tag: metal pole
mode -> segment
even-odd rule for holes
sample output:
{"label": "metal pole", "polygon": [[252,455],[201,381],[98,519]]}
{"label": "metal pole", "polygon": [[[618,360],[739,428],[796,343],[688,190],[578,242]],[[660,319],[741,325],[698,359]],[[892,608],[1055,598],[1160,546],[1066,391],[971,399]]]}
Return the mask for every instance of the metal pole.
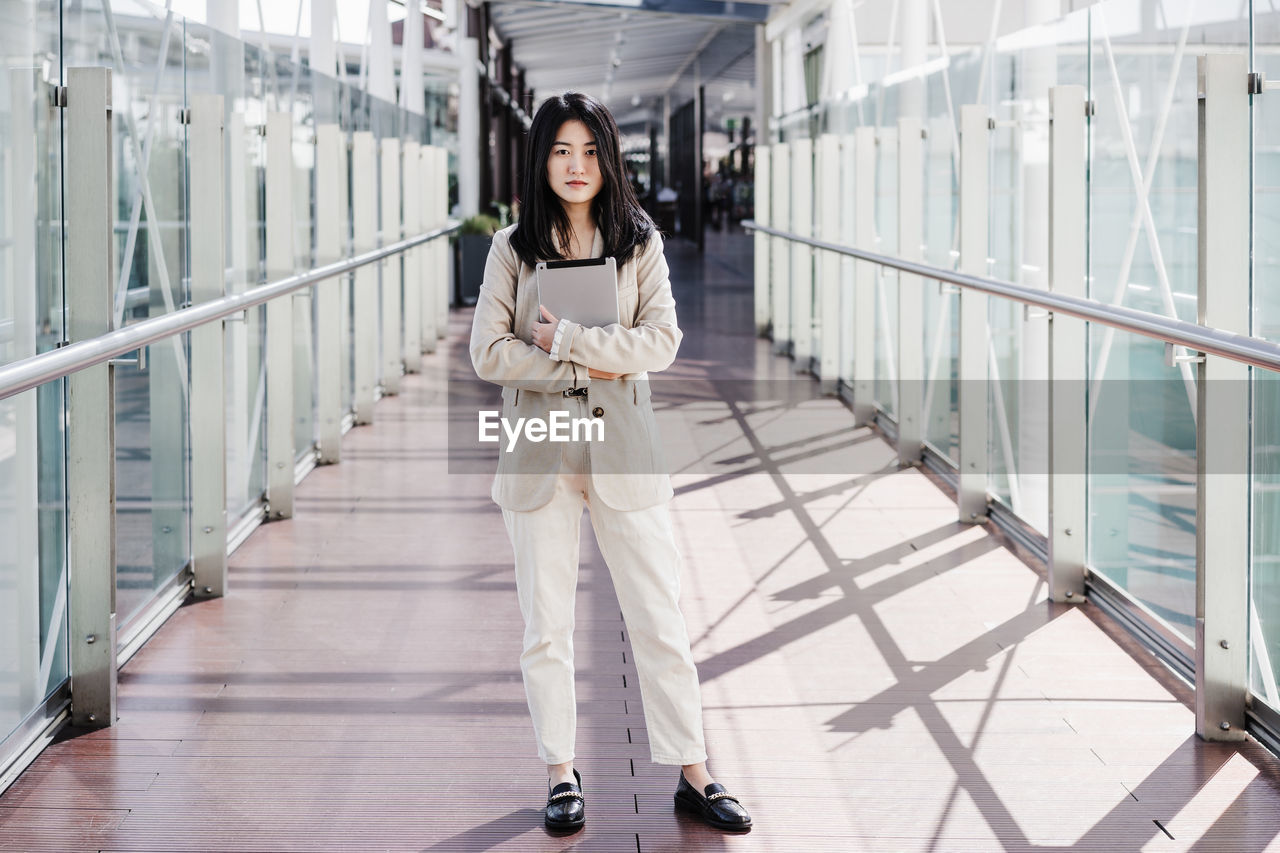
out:
{"label": "metal pole", "polygon": [[[1248,679],[1249,574],[1250,562],[1250,454],[1249,369],[1239,363],[1208,355],[1197,366],[1196,605],[1196,732],[1206,740],[1243,740]],[[1246,57],[1242,54],[1214,54],[1198,57],[1199,127],[1198,324],[1246,335],[1250,330],[1250,97],[1248,93]]]}
{"label": "metal pole", "polygon": [[[923,303],[921,278],[908,273],[900,273],[898,287],[898,453],[900,465],[913,465],[921,462],[923,447],[923,428],[922,419],[924,366],[923,359]],[[903,259],[917,261],[922,258],[923,156],[921,119],[914,117],[905,117],[898,120],[898,253]]]}
{"label": "metal pole", "polygon": [[[1083,602],[1087,543],[1087,488],[1086,484],[1087,434],[1087,324],[1079,319],[1055,313],[1049,323],[1049,504],[1048,569],[1050,598],[1059,602]],[[1079,85],[1051,87],[1050,91],[1048,284],[1052,292],[1084,298],[1088,295],[1085,260],[1086,235],[1086,91]]]}
{"label": "metal pole", "polygon": [[[790,293],[791,348],[796,370],[800,372],[809,371],[812,345],[812,332],[813,250],[807,245],[792,242],[790,249],[791,266]],[[799,138],[790,143],[791,161],[790,189],[791,197],[791,231],[806,236],[812,236],[813,150],[812,140],[805,138]]]}
{"label": "metal pole", "polygon": [[[353,286],[354,322],[355,424],[373,424],[377,381],[377,352],[378,296],[377,270],[371,265],[356,269]],[[376,248],[376,181],[375,140],[370,131],[356,131],[353,136],[352,163],[352,182],[353,247],[356,255]]]}
{"label": "metal pole", "polygon": [[[855,424],[860,426],[871,423],[875,417],[876,279],[878,272],[873,263],[855,260],[853,328],[854,365],[853,370],[853,401]],[[865,251],[876,251],[875,203],[876,199],[876,128],[862,125],[854,130],[854,246]]]}
{"label": "metal pole", "polygon": [[[116,576],[114,368],[101,363],[67,377],[67,472],[70,662],[73,724],[104,728],[116,719]],[[66,252],[66,293],[69,341],[82,341],[107,333],[112,326],[114,269],[111,69],[103,67],[67,69],[66,158],[66,219],[70,252]]]}
{"label": "metal pole", "polygon": [[[436,240],[431,244],[434,248],[436,263],[437,296],[439,309],[436,322],[437,339],[445,339],[448,329],[451,286],[450,265],[450,245],[448,240]],[[448,218],[448,150],[438,145],[435,149],[435,193],[428,197],[434,204],[435,215],[433,228],[443,226]]]}
{"label": "metal pole", "polygon": [[[402,292],[401,257],[385,258],[380,266],[382,274],[382,294],[381,367],[383,394],[394,395],[399,392],[401,374],[403,370],[403,346],[401,338]],[[385,245],[400,241],[402,234],[400,199],[400,140],[396,138],[383,138],[381,144],[381,244]]]}
{"label": "metal pole", "polygon": [[[773,349],[776,354],[786,354],[789,350],[791,335],[790,310],[791,242],[783,238],[774,237],[771,244],[770,257],[772,261],[772,327]],[[772,165],[771,222],[774,228],[791,230],[791,162],[790,147],[788,143],[778,143],[773,146],[771,158]]]}
{"label": "metal pole", "polygon": [[[341,292],[345,276],[320,283],[316,287],[317,382],[318,462],[322,464],[338,463],[341,457],[341,432],[344,413],[342,399],[343,350],[341,346],[343,318]],[[346,180],[345,138],[338,124],[321,124],[316,129],[316,230],[317,262],[322,265],[340,260],[343,256],[345,212],[341,197],[341,186]]]}
{"label": "metal pole", "polygon": [[[753,236],[754,246],[755,290],[754,298],[756,334],[762,337],[767,334],[770,321],[770,237],[757,231]],[[771,196],[770,149],[767,145],[757,145],[755,151],[754,192],[754,220],[767,225],[771,223],[769,208]]]}
{"label": "metal pole", "polygon": [[[439,297],[436,290],[443,287],[437,275],[437,248],[434,242],[422,247],[419,266],[421,301],[421,315],[420,319],[422,352],[435,353],[437,344],[437,316],[439,312]],[[435,160],[435,146],[423,145],[419,152],[419,185],[417,189],[419,200],[419,227],[425,227],[435,219],[434,194],[436,190]]]}
{"label": "metal pole", "polygon": [[[292,518],[295,462],[294,415],[294,315],[292,299],[277,299],[266,304],[267,360],[266,433],[267,437],[267,498],[272,519]],[[270,112],[267,117],[266,218],[266,254],[268,279],[281,278],[293,273],[292,146],[292,116],[286,112]]]}
{"label": "metal pole", "polygon": [[[210,323],[190,331],[190,398],[192,550],[195,595],[200,596],[224,596],[227,573],[226,411],[224,323]],[[193,95],[189,130],[190,196],[201,201],[190,205],[190,286],[193,305],[224,297],[226,255],[224,202],[224,98],[220,95]]]}
{"label": "metal pole", "polygon": [[[959,326],[958,367],[959,463],[958,511],[961,522],[981,521],[987,517],[988,439],[988,343],[990,337],[987,296],[983,293],[962,291],[957,295]],[[984,105],[964,105],[960,112],[960,179],[959,183],[960,271],[981,276],[987,271],[988,243],[988,160],[990,133],[988,108]]]}
{"label": "metal pole", "polygon": [[[402,355],[406,373],[420,373],[422,366],[422,292],[421,259],[427,250],[423,246],[404,253],[403,267],[404,313],[404,338]],[[419,194],[420,142],[411,140],[404,143],[402,185],[404,189],[403,200],[404,233],[409,234],[420,234],[422,217],[420,211],[423,200]]]}
{"label": "metal pole", "polygon": [[[817,305],[814,312],[819,333],[817,361],[821,388],[824,393],[837,392],[839,343],[841,330],[840,287],[841,256],[827,252],[817,252]],[[818,192],[818,215],[817,232],[821,239],[836,242],[841,239],[840,204],[841,173],[840,140],[835,134],[823,134],[819,140],[818,167],[815,175]]]}

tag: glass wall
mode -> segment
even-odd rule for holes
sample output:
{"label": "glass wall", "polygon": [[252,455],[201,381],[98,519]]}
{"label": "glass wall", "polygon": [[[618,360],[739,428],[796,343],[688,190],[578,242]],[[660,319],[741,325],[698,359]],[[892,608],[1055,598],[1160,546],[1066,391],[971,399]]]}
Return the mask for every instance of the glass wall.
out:
{"label": "glass wall", "polygon": [[[384,138],[450,145],[448,79],[428,78],[426,115],[415,116],[283,57],[140,0],[88,0],[75,4],[44,0],[0,1],[0,52],[5,68],[0,90],[0,366],[52,350],[65,342],[64,256],[76,247],[62,230],[66,181],[64,120],[55,95],[68,66],[104,66],[112,69],[112,165],[115,189],[112,310],[114,327],[123,329],[190,305],[191,212],[208,200],[190,197],[189,117],[194,95],[218,94],[224,97],[225,293],[238,294],[267,283],[266,240],[290,240],[293,271],[316,266],[316,128],[336,123],[347,138],[358,125]],[[61,380],[0,400],[0,765],[21,740],[6,741],[68,680],[68,600],[65,389]],[[125,640],[140,627],[160,591],[188,581],[192,558],[190,334],[181,334],[115,361],[117,625]],[[225,321],[226,508],[232,531],[262,519],[266,473],[266,307],[257,307]],[[322,345],[343,347],[342,411],[352,409],[351,330],[347,325],[337,341],[318,341],[310,291],[291,297],[294,314],[294,428],[299,463],[313,460],[317,436],[317,352]],[[272,111],[292,116],[291,234],[268,235],[266,221],[266,119]],[[351,255],[350,186],[341,182],[340,211],[345,223],[338,255]],[[346,316],[351,309],[350,276],[340,286]]]}
{"label": "glass wall", "polygon": [[[45,61],[58,53],[59,34],[53,4],[26,0],[0,5],[0,56],[4,56],[4,79],[0,86],[0,364],[15,362],[53,349],[65,338],[61,224],[62,112],[53,105],[52,88],[62,82],[58,66]],[[67,678],[67,571],[66,558],[64,390],[61,380],[0,401],[0,742]]]}
{"label": "glass wall", "polygon": [[[1198,298],[1198,120],[1197,57],[1211,53],[1247,54],[1256,78],[1252,98],[1252,335],[1280,341],[1280,52],[1280,14],[1264,3],[1211,4],[1189,0],[1106,0],[1052,21],[1002,36],[983,49],[958,55],[936,54],[916,75],[889,62],[891,78],[818,105],[829,129],[845,134],[866,123],[877,129],[875,186],[853,187],[855,196],[874,200],[877,250],[886,255],[912,254],[898,244],[898,213],[912,204],[923,212],[925,263],[952,270],[958,258],[956,115],[963,104],[982,103],[989,110],[989,276],[1033,288],[1049,288],[1050,87],[1076,84],[1085,92],[1086,214],[1081,240],[1090,299],[1195,324]],[[1168,359],[1163,342],[1092,325],[1087,331],[1086,404],[1087,559],[1089,570],[1128,594],[1175,644],[1193,645],[1196,601],[1196,368],[1191,358]],[[1048,358],[1050,319],[1046,312],[994,297],[989,301],[988,493],[1041,535],[1049,531]],[[1280,708],[1280,376],[1256,369],[1252,374],[1252,469],[1238,475],[1252,496],[1251,635],[1252,687],[1260,700]],[[952,465],[957,455],[955,295],[926,279],[920,323],[924,342],[926,443]],[[877,408],[892,420],[897,413],[898,273],[878,266],[875,301],[874,397]],[[898,175],[900,117],[921,118],[925,128],[923,190],[919,199],[900,197]],[[843,266],[841,288],[852,289],[851,266]],[[841,335],[851,336],[856,318],[842,320]],[[824,61],[843,61],[824,51]]]}

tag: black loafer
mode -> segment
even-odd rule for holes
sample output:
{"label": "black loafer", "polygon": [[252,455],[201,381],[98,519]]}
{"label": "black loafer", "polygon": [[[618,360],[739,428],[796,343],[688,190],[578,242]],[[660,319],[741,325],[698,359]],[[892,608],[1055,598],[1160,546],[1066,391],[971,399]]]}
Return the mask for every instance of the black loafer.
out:
{"label": "black loafer", "polygon": [[674,798],[676,808],[697,815],[707,824],[718,829],[737,832],[751,831],[752,819],[747,811],[736,798],[729,794],[722,785],[715,783],[706,786],[704,795],[695,790],[681,774]]}
{"label": "black loafer", "polygon": [[559,830],[574,830],[582,827],[585,822],[585,802],[581,787],[581,776],[575,767],[573,772],[578,784],[570,782],[561,783],[550,789],[545,812],[544,823],[547,828]]}

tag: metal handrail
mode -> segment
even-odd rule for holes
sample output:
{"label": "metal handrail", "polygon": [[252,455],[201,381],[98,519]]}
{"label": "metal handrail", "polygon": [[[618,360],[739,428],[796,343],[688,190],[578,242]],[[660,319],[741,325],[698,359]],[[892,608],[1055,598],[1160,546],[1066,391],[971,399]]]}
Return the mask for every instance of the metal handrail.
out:
{"label": "metal handrail", "polygon": [[452,221],[447,225],[395,243],[254,288],[244,293],[228,296],[139,322],[91,339],[75,343],[0,367],[0,400],[17,394],[179,333],[219,320],[330,278],[412,248],[455,231],[462,226],[460,222]]}
{"label": "metal handrail", "polygon": [[995,279],[976,276],[806,237],[744,220],[741,225],[749,232],[757,231],[832,252],[1034,306],[1186,347],[1195,352],[1213,355],[1273,371],[1280,371],[1280,344],[1249,336],[1226,332],[1148,312],[1033,288]]}

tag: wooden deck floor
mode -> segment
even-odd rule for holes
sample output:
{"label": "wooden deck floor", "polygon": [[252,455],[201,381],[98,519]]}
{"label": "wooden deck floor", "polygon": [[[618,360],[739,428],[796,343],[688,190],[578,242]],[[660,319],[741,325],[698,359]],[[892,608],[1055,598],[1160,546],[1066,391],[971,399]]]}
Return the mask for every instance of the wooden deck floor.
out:
{"label": "wooden deck floor", "polygon": [[[517,661],[522,629],[504,529],[483,475],[448,474],[444,436],[446,364],[461,370],[467,314],[456,315],[449,353],[378,406],[376,425],[347,435],[342,465],[315,470],[299,488],[296,519],[264,526],[234,555],[228,597],[182,608],[120,674],[120,722],[109,730],[69,735],[45,752],[0,800],[0,850],[115,851],[859,851],[1280,850],[1280,765],[1260,747],[1206,745],[1194,736],[1189,692],[1133,647],[1091,607],[1050,606],[1042,577],[982,527],[960,526],[949,495],[918,470],[895,470],[892,449],[875,433],[850,429],[847,409],[830,398],[788,405],[736,400],[680,400],[669,385],[654,393],[676,476],[675,525],[685,562],[682,601],[699,665],[712,772],[750,807],[757,825],[749,836],[722,836],[671,810],[676,770],[649,764],[643,715],[624,624],[587,524],[578,597],[579,761],[588,802],[588,825],[579,835],[551,838],[541,826],[546,774],[537,758]],[[726,254],[701,260],[675,244],[669,248],[687,339],[673,377],[792,379],[792,367],[751,337],[744,262]]]}

